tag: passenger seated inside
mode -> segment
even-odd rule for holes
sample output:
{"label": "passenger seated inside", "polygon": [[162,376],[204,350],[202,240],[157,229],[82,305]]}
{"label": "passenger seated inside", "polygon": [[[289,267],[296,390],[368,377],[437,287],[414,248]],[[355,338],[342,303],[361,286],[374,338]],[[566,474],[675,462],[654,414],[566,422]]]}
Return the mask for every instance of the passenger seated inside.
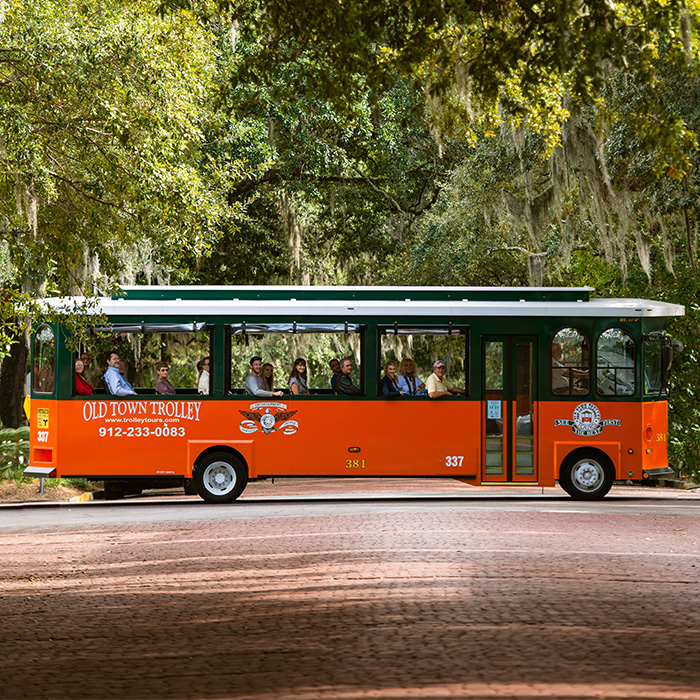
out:
{"label": "passenger seated inside", "polygon": [[110,351],[107,356],[107,369],[104,375],[105,386],[108,392],[116,396],[125,396],[138,393],[133,388],[126,378],[119,370],[119,365],[121,361],[116,351]]}
{"label": "passenger seated inside", "polygon": [[565,365],[563,361],[563,353],[561,344],[558,342],[553,342],[551,348],[551,357],[552,361],[551,374],[551,379],[552,393],[568,395],[571,394],[583,394],[588,393],[588,371]]}
{"label": "passenger seated inside", "polygon": [[355,396],[361,394],[361,389],[354,385],[350,377],[352,370],[352,358],[344,358],[340,363],[340,373],[335,383],[334,390],[335,394],[340,395],[348,395]]}
{"label": "passenger seated inside", "polygon": [[263,388],[269,391],[274,391],[274,369],[273,365],[269,363],[266,363],[262,365],[261,375],[263,380]]}
{"label": "passenger seated inside", "polygon": [[84,373],[85,369],[84,363],[82,359],[77,359],[75,362],[75,383],[76,393],[79,395],[90,395],[94,394],[94,390],[90,382]]}
{"label": "passenger seated inside", "polygon": [[158,376],[155,385],[155,393],[161,395],[176,395],[176,390],[168,379],[169,371],[168,363],[160,362],[157,366],[157,370]]}
{"label": "passenger seated inside", "polygon": [[92,376],[92,372],[91,368],[92,360],[90,354],[86,351],[81,354],[80,358],[83,362],[84,368],[82,375],[91,385],[93,381]]}
{"label": "passenger seated inside", "polygon": [[332,389],[335,389],[335,385],[337,380],[341,373],[340,362],[336,357],[329,362],[329,366],[331,370],[332,374],[329,381]]}
{"label": "passenger seated inside", "polygon": [[404,395],[417,395],[425,393],[425,385],[420,378],[416,376],[416,366],[414,361],[410,358],[404,358],[401,363],[398,380],[399,388]]}
{"label": "passenger seated inside", "polygon": [[404,394],[400,389],[397,378],[397,365],[393,360],[386,363],[384,370],[384,374],[381,380],[381,391],[385,398],[397,398]]}
{"label": "passenger seated inside", "polygon": [[295,361],[289,377],[289,386],[290,392],[294,395],[309,395],[307,372],[307,367],[305,359],[301,358],[297,358]]}
{"label": "passenger seated inside", "polygon": [[437,399],[445,396],[457,394],[462,395],[466,393],[464,389],[453,385],[445,378],[446,367],[444,360],[438,360],[433,364],[434,370],[426,382],[426,390],[430,399]]}
{"label": "passenger seated inside", "polygon": [[210,359],[208,356],[201,359],[197,364],[197,369],[199,373],[198,386],[198,393],[208,395],[210,386],[209,384],[210,376]]}
{"label": "passenger seated inside", "polygon": [[274,396],[279,397],[284,395],[282,391],[273,391],[265,389],[261,374],[262,366],[262,358],[259,356],[253,356],[250,361],[251,373],[246,377],[245,386],[248,393],[263,398],[269,398]]}

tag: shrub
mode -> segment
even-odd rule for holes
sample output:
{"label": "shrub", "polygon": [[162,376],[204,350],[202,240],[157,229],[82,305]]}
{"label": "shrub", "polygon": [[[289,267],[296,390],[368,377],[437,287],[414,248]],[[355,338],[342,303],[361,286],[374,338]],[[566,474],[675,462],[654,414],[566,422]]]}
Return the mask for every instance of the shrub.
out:
{"label": "shrub", "polygon": [[30,430],[27,426],[16,429],[6,428],[0,429],[0,476],[16,478],[21,477],[23,469],[28,465],[29,453],[29,436]]}

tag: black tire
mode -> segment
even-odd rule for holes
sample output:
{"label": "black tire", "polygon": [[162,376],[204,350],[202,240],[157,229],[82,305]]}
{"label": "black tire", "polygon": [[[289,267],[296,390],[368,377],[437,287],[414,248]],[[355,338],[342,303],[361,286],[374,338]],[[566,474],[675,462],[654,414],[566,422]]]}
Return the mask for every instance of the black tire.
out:
{"label": "black tire", "polygon": [[609,492],[615,477],[615,470],[608,456],[604,453],[595,449],[584,449],[575,451],[564,459],[560,469],[559,482],[563,489],[573,498],[577,500],[596,500],[601,499]]}
{"label": "black tire", "polygon": [[104,485],[104,500],[116,500],[120,499],[124,497],[124,492],[119,482],[105,480]]}
{"label": "black tire", "polygon": [[196,484],[194,479],[185,479],[184,486],[184,490],[186,495],[198,495]]}
{"label": "black tire", "polygon": [[240,460],[230,453],[222,452],[214,452],[206,455],[199,460],[194,471],[194,480],[197,492],[202,499],[210,503],[228,503],[236,500],[247,486],[247,470]]}
{"label": "black tire", "polygon": [[105,500],[116,500],[128,495],[137,495],[141,494],[144,487],[144,481],[140,480],[116,479],[104,480],[104,496]]}

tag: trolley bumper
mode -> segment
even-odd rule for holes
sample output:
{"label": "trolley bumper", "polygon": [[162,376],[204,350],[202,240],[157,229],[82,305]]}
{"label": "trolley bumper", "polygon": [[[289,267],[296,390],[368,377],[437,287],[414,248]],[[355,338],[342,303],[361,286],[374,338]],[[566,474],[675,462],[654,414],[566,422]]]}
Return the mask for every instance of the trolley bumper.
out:
{"label": "trolley bumper", "polygon": [[23,471],[23,476],[34,477],[55,477],[56,474],[55,467],[47,467],[27,466]]}
{"label": "trolley bumper", "polygon": [[675,476],[673,469],[667,466],[667,467],[652,468],[643,470],[643,480],[651,479],[655,479],[667,477],[671,477]]}

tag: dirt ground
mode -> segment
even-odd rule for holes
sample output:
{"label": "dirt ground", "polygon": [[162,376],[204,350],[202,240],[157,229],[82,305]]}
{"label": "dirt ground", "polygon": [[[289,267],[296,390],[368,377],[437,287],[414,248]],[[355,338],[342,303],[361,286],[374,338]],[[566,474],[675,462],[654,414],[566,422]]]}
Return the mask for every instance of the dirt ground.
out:
{"label": "dirt ground", "polygon": [[14,481],[0,481],[0,501],[15,502],[47,501],[66,500],[84,493],[85,489],[74,488],[61,485],[50,486],[46,486],[43,494],[39,494],[39,479],[28,482],[19,483]]}

